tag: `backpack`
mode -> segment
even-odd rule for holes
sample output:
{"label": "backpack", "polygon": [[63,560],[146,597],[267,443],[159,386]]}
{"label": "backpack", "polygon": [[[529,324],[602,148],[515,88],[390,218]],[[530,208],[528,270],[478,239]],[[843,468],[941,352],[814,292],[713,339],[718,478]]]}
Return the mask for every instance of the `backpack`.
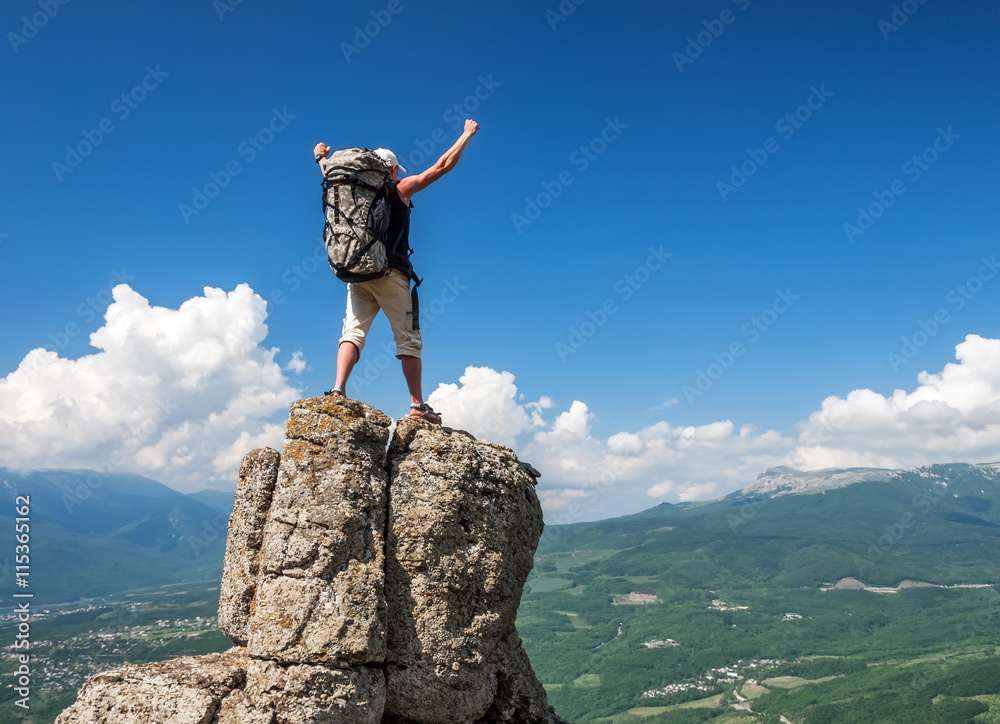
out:
{"label": "backpack", "polygon": [[382,277],[389,273],[386,243],[390,209],[387,197],[389,175],[387,166],[372,150],[359,148],[337,150],[328,158],[322,161],[323,179],[324,239],[331,267],[338,279],[347,282],[360,282]]}

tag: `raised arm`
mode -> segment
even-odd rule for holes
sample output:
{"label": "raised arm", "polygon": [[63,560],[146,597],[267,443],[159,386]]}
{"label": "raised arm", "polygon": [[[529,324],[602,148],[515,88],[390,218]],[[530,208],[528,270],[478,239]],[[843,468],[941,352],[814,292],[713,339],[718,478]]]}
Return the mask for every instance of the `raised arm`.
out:
{"label": "raised arm", "polygon": [[321,166],[320,162],[323,158],[328,155],[331,149],[327,144],[323,143],[318,143],[314,148],[314,156],[318,165],[319,165],[322,174],[322,164]]}
{"label": "raised arm", "polygon": [[397,189],[403,201],[408,203],[411,197],[442,177],[456,166],[467,144],[480,128],[475,121],[468,119],[465,123],[464,131],[457,141],[429,168],[421,173],[401,179],[398,183]]}

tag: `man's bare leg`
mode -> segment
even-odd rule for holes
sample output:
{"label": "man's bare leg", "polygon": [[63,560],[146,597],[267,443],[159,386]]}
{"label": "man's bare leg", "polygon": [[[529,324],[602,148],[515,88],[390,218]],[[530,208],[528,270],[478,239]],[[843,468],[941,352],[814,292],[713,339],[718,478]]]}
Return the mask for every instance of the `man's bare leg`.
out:
{"label": "man's bare leg", "polygon": [[[421,358],[402,354],[400,357],[403,373],[407,383],[411,397],[411,415],[420,416],[434,423],[441,424],[441,416],[423,403],[421,384]],[[412,409],[417,405],[420,409]]]}
{"label": "man's bare leg", "polygon": [[335,389],[346,391],[346,383],[353,369],[359,358],[359,351],[356,345],[349,341],[344,341],[339,344],[337,360],[337,372]]}
{"label": "man's bare leg", "polygon": [[411,404],[419,405],[423,402],[421,380],[422,373],[421,358],[408,355],[401,355],[400,358],[404,377],[406,381],[411,399]]}

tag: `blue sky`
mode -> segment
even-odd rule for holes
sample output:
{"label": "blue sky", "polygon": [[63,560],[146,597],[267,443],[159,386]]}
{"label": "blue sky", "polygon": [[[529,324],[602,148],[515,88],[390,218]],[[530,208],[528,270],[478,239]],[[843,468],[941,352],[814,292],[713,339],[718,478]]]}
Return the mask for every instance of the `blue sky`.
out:
{"label": "blue sky", "polygon": [[[768,464],[896,464],[1000,458],[994,358],[1000,285],[992,260],[999,250],[996,3],[763,3],[758,0],[664,3],[553,2],[491,4],[392,2],[272,4],[206,0],[118,6],[14,0],[0,14],[5,107],[0,218],[2,428],[1,465],[93,467],[127,437],[134,444],[115,469],[139,472],[184,489],[230,486],[241,446],[275,439],[289,401],[330,388],[346,290],[315,253],[323,224],[312,145],[392,147],[412,172],[423,170],[458,136],[459,120],[472,116],[482,126],[454,173],[414,198],[412,241],[425,313],[424,387],[451,424],[503,439],[542,469],[547,510],[579,519],[631,512],[664,500],[718,495],[747,483]],[[407,396],[396,362],[378,352],[392,337],[381,318],[371,339],[349,392],[395,416],[406,412]],[[38,347],[58,354],[34,362],[50,374],[11,376]],[[837,417],[837,442],[808,440],[825,415]],[[226,457],[197,456],[193,437],[231,449]],[[125,282],[116,321],[105,320],[114,285]],[[684,439],[717,440],[692,458]],[[912,413],[912,401],[926,398],[937,413]],[[225,291],[227,302],[206,302],[205,287]],[[586,477],[600,468],[607,482],[596,487]],[[269,302],[264,312],[240,284]],[[730,435],[753,444],[735,450]]]}

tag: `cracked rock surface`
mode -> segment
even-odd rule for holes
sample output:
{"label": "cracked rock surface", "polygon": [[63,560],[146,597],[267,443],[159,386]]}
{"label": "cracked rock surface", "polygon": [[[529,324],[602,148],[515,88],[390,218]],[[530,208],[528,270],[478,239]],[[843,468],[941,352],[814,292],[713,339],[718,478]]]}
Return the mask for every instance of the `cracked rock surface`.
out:
{"label": "cracked rock surface", "polygon": [[238,645],[226,652],[137,666],[129,665],[93,676],[80,690],[77,702],[61,714],[56,724],[116,724],[128,722],[188,724],[273,724],[345,723],[426,724],[559,724],[516,634],[514,619],[542,528],[541,509],[534,489],[538,472],[507,448],[411,416],[398,420],[390,442],[390,418],[360,401],[323,397],[301,400],[292,406],[283,450],[257,449],[244,457],[229,528],[219,611],[219,628]]}
{"label": "cracked rock surface", "polygon": [[514,721],[543,721],[547,697],[528,665],[516,685],[529,693],[521,698],[538,706],[516,707],[504,687],[499,680],[515,667],[511,659],[522,651],[513,623],[542,529],[542,516],[533,477],[522,468],[510,448],[474,439],[465,433],[433,428],[412,417],[398,421],[389,453],[392,474],[385,595],[389,609],[386,721],[444,724],[457,721],[478,721],[491,708],[509,709]]}
{"label": "cracked rock surface", "polygon": [[56,721],[60,724],[89,724],[93,722],[168,722],[179,724],[209,724],[214,721],[221,701],[245,685],[247,662],[245,650],[237,647],[224,652],[141,665],[126,665],[91,677],[80,689],[76,703],[60,714]]}
{"label": "cracked rock surface", "polygon": [[264,528],[256,593],[248,621],[248,654],[289,663],[307,663],[331,666],[380,664],[385,658],[386,611],[383,592],[384,578],[386,495],[388,480],[385,455],[390,419],[375,409],[355,401],[336,402],[333,398],[312,398],[293,404],[274,491]]}

